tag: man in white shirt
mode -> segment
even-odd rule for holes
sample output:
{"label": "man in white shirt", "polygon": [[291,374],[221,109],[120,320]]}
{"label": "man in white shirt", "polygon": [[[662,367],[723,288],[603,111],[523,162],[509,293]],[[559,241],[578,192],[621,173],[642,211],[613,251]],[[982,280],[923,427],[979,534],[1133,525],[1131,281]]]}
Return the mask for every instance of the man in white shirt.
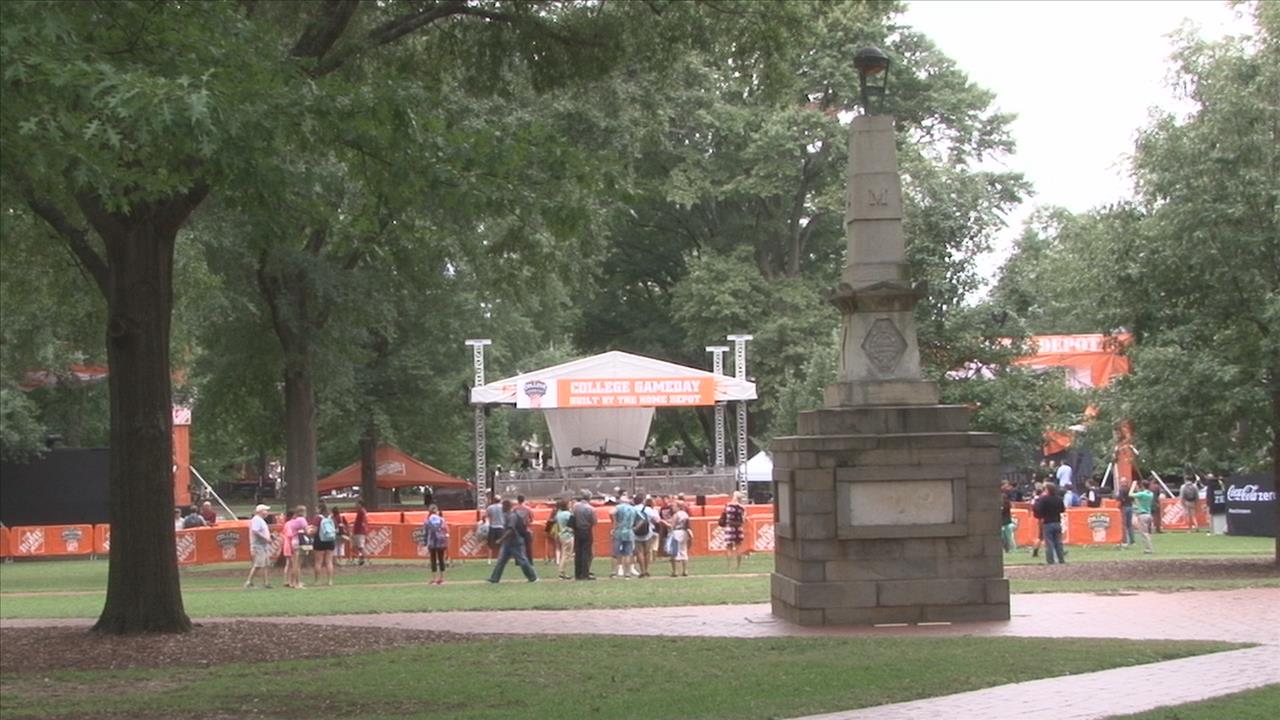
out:
{"label": "man in white shirt", "polygon": [[254,587],[253,580],[255,573],[261,568],[263,581],[263,587],[268,589],[272,587],[269,582],[269,574],[271,535],[266,519],[270,510],[268,505],[260,504],[255,507],[254,517],[250,521],[249,532],[251,556],[251,569],[244,585],[247,590]]}
{"label": "man in white shirt", "polygon": [[1072,483],[1073,470],[1071,466],[1065,462],[1058,466],[1056,473],[1056,481],[1059,488],[1063,490],[1068,490],[1073,489],[1073,481]]}

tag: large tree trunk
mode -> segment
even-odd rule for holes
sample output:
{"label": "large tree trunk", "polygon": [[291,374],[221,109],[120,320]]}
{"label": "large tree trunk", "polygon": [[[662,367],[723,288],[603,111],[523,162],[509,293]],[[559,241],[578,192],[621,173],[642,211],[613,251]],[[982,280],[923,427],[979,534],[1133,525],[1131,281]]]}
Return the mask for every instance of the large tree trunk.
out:
{"label": "large tree trunk", "polygon": [[[1272,392],[1272,464],[1273,486],[1280,491],[1280,375],[1274,370],[1271,374],[1273,387]],[[1275,542],[1275,564],[1280,569],[1280,492],[1273,502],[1273,509],[1275,516],[1276,537]]]}
{"label": "large tree trunk", "polygon": [[378,445],[378,429],[373,423],[369,423],[359,442],[361,465],[361,497],[364,502],[366,509],[371,511],[376,509],[380,506],[377,484],[376,452]]}
{"label": "large tree trunk", "polygon": [[305,506],[315,509],[317,503],[316,474],[316,409],[310,348],[301,349],[291,348],[286,343],[285,350],[286,356],[284,378],[285,409],[286,463],[284,474],[286,503],[288,507]]}
{"label": "large tree trunk", "polygon": [[106,603],[93,629],[100,633],[185,632],[192,626],[183,608],[172,518],[174,504],[170,367],[170,320],[173,303],[172,278],[174,244],[178,228],[203,197],[203,193],[137,209],[129,216],[108,214],[95,204],[89,216],[105,242],[107,278],[104,289],[108,310],[107,344],[111,424],[109,470],[111,542]]}

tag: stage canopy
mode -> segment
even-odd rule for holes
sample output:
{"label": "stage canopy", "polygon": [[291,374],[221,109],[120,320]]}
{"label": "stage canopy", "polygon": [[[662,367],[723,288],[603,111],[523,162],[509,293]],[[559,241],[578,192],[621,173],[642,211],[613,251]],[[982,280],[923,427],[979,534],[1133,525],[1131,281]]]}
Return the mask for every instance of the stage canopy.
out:
{"label": "stage canopy", "polygon": [[[418,460],[398,449],[390,446],[380,446],[376,452],[377,488],[389,489],[413,486],[429,486],[433,488],[473,488],[470,482],[457,478]],[[361,465],[358,461],[317,482],[317,492],[326,492],[339,489],[359,486],[361,479]]]}
{"label": "stage canopy", "polygon": [[[715,373],[620,351],[614,351],[510,377],[471,389],[472,404],[502,404],[543,411],[551,434],[556,467],[591,466],[598,464],[595,456],[572,456],[573,448],[636,457],[643,451],[655,408],[709,406],[724,402],[753,400],[757,397],[754,383]],[[610,465],[636,465],[636,460],[612,459]]]}

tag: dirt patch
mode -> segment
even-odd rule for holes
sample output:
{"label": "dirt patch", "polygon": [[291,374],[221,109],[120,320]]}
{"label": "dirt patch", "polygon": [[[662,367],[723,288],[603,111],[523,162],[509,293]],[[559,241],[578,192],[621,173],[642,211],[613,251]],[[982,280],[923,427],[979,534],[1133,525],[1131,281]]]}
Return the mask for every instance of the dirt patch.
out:
{"label": "dirt patch", "polygon": [[[1094,581],[1175,580],[1234,579],[1261,579],[1280,578],[1280,569],[1270,560],[1151,560],[1139,563],[1131,561],[1108,561],[1072,563],[1069,549],[1066,565],[1006,565],[1005,572],[1006,578],[1028,580]],[[1124,552],[1140,552],[1135,549]]]}
{"label": "dirt patch", "polygon": [[261,662],[279,659],[273,648],[289,648],[290,658],[301,659],[354,654],[414,645],[473,641],[477,637],[450,633],[381,628],[358,628],[249,621],[197,624],[189,633],[178,635],[150,634],[122,637],[97,635],[81,627],[0,628],[0,674],[21,674],[71,670],[104,670],[164,667],[198,668],[225,664]]}

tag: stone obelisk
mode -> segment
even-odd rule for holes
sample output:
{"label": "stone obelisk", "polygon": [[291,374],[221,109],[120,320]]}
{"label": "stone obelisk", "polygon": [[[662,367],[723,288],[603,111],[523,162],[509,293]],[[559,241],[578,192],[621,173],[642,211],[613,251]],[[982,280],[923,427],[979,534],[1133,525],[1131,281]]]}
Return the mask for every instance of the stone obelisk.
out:
{"label": "stone obelisk", "polygon": [[905,257],[901,186],[892,117],[863,114],[851,123],[846,219],[847,265],[833,299],[843,314],[839,381],[825,390],[825,408],[799,414],[796,435],[772,442],[776,504],[776,563],[771,585],[773,615],[803,625],[872,624],[1009,619],[1008,581],[1003,578],[997,436],[969,431],[967,407],[940,405],[937,385],[922,379],[913,310],[924,291],[911,282]]}

